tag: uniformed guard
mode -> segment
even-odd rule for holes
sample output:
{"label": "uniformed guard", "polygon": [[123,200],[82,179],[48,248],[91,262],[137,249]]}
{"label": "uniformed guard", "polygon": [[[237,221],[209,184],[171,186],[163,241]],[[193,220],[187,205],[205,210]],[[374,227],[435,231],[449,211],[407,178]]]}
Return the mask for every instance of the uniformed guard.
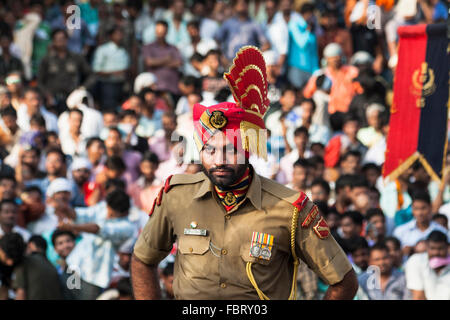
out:
{"label": "uniformed guard", "polygon": [[194,140],[199,150],[203,168],[202,172],[192,175],[179,174],[169,177],[154,202],[150,218],[136,243],[132,260],[131,277],[136,299],[159,299],[160,295],[157,267],[160,261],[170,253],[174,243],[178,246],[175,261],[173,291],[176,299],[295,299],[298,267],[300,258],[330,286],[324,298],[331,299],[352,299],[357,289],[357,281],[351,265],[343,251],[330,234],[330,230],[317,208],[303,192],[298,192],[258,175],[248,162],[249,153],[255,153],[263,158],[267,155],[266,139],[263,117],[268,108],[266,73],[265,63],[261,53],[257,48],[248,46],[238,52],[229,73],[225,74],[236,103],[222,103],[209,107],[194,105],[193,115],[195,131]]}

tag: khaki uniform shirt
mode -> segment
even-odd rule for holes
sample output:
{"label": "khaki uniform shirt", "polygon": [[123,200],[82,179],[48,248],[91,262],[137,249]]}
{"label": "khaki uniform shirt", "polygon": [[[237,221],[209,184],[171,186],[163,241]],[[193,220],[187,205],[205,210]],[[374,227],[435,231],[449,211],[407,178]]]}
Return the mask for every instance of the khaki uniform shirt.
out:
{"label": "khaki uniform shirt", "polygon": [[[246,262],[252,262],[252,272],[258,286],[269,299],[287,299],[290,294],[294,269],[290,243],[291,225],[294,208],[293,202],[302,194],[263,177],[254,175],[245,199],[239,206],[227,212],[219,200],[208,177],[203,172],[192,175],[174,175],[170,180],[170,189],[162,194],[160,205],[156,205],[153,213],[135,245],[134,253],[139,260],[150,265],[157,265],[171,250],[175,241],[178,248],[175,261],[173,290],[176,299],[229,299],[258,299],[257,293],[246,273]],[[300,226],[314,205],[308,198],[298,220],[295,245],[296,254],[328,284],[334,284],[341,281],[346,273],[350,271],[352,267],[343,251],[331,235],[322,240],[312,229],[320,220],[320,215],[316,216],[307,228]],[[252,257],[250,253],[253,231],[269,234],[274,237],[270,259],[266,260]],[[193,221],[197,225],[196,229],[207,229],[206,236],[185,234],[185,229],[190,229]]]}

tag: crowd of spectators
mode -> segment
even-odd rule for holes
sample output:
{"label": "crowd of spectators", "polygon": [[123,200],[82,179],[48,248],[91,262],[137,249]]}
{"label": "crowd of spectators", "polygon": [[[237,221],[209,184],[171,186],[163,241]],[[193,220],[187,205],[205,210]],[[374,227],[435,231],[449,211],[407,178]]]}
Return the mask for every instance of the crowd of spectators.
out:
{"label": "crowd of spectators", "polygon": [[[201,0],[143,1],[61,0],[0,0],[0,299],[133,299],[129,270],[133,246],[148,217],[154,198],[169,175],[179,173],[193,174],[201,170],[193,140],[192,108],[196,102],[207,106],[233,99],[223,76],[241,46],[253,44],[262,50],[267,67],[268,94],[271,104],[265,120],[269,135],[267,161],[251,156],[250,162],[257,173],[306,194],[315,202],[358,274],[360,286],[356,299],[450,299],[449,223],[450,213],[450,156],[448,152],[443,182],[433,181],[420,162],[415,163],[394,181],[385,181],[382,177],[395,68],[397,64],[398,26],[447,21],[448,5],[440,0]],[[302,262],[298,279],[301,299],[319,299],[328,287]],[[159,270],[164,299],[173,299],[172,283],[175,248],[160,265]]]}

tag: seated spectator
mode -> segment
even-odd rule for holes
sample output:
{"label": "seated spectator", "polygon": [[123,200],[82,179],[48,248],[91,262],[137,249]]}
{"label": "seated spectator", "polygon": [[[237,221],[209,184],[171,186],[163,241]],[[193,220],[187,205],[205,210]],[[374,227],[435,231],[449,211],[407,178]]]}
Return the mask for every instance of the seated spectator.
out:
{"label": "seated spectator", "polygon": [[367,181],[363,177],[359,176],[355,176],[351,184],[350,191],[350,195],[352,203],[349,210],[354,210],[359,212],[365,216],[367,212],[371,205],[369,197],[369,189]]}
{"label": "seated spectator", "polygon": [[25,242],[27,242],[31,235],[29,231],[22,227],[17,224],[19,208],[18,204],[14,200],[10,199],[5,199],[0,201],[0,237],[4,236],[5,234],[16,233],[20,234]]}
{"label": "seated spectator", "polygon": [[316,109],[316,105],[313,99],[303,99],[298,106],[296,106],[287,114],[286,118],[287,126],[288,124],[287,138],[290,145],[293,146],[293,132],[296,127],[302,126],[308,128],[309,136],[311,143],[319,142],[325,145],[330,140],[331,133],[328,127],[324,125],[315,123],[313,122],[314,116]]}
{"label": "seated spectator", "polygon": [[57,271],[41,252],[35,252],[25,256],[25,252],[26,246],[21,236],[16,233],[11,233],[0,238],[0,251],[4,252],[0,255],[3,263],[14,267],[13,276],[11,287],[15,292],[15,300],[61,300],[63,297]]}
{"label": "seated spectator", "polygon": [[378,179],[381,175],[381,167],[373,163],[367,163],[362,166],[361,171],[368,183],[370,187],[375,187]]}
{"label": "seated spectator", "polygon": [[385,217],[381,209],[377,208],[371,208],[367,210],[365,218],[367,222],[366,229],[366,239],[371,247],[373,245],[376,243],[383,242],[385,238],[386,234],[386,224]]}
{"label": "seated spectator", "polygon": [[342,155],[339,161],[339,170],[341,174],[359,174],[360,170],[361,157],[361,153],[359,151],[355,150],[350,150],[352,151],[348,151]]}
{"label": "seated spectator", "polygon": [[325,152],[325,156],[324,158],[326,167],[334,168],[338,164],[340,157],[348,151],[359,151],[363,158],[367,149],[357,138],[357,133],[359,129],[359,124],[358,119],[348,115],[344,120],[342,129],[342,133],[337,135],[330,139],[326,147]]}
{"label": "seated spectator", "polygon": [[364,238],[359,236],[355,236],[352,240],[348,249],[349,258],[357,275],[359,275],[366,271],[369,265],[369,247],[367,242]]}
{"label": "seated spectator", "polygon": [[164,300],[174,300],[173,285],[174,275],[174,263],[167,263],[167,265],[161,270],[160,274],[162,298]]}
{"label": "seated spectator", "polygon": [[401,249],[401,245],[400,241],[396,238],[392,236],[390,236],[385,238],[385,243],[389,250],[389,254],[393,262],[393,266],[398,269],[403,270],[403,264],[406,258],[406,256],[405,258]]}
{"label": "seated spectator", "polygon": [[400,240],[404,255],[410,255],[415,245],[421,240],[425,240],[431,232],[436,230],[447,234],[447,230],[437,223],[431,220],[431,200],[429,194],[423,191],[421,192],[417,191],[412,198],[412,212],[414,219],[409,222],[397,227],[394,231],[393,235]]}
{"label": "seated spectator", "polygon": [[426,238],[427,248],[426,252],[415,254],[409,258],[405,266],[405,270],[407,286],[412,293],[413,300],[450,300],[450,260],[448,254],[448,238],[446,234],[434,229]]}
{"label": "seated spectator", "polygon": [[157,180],[155,174],[157,169],[159,165],[159,160],[156,154],[148,152],[144,156],[141,161],[140,165],[140,169],[141,175],[136,181],[136,182],[129,186],[127,193],[128,193],[134,202],[136,206],[146,212],[150,212],[153,204],[153,201],[156,197],[161,187],[163,182]]}
{"label": "seated spectator", "polygon": [[311,185],[311,200],[315,202],[316,201],[322,201],[326,203],[328,203],[330,197],[330,193],[331,191],[329,183],[324,180],[319,178],[319,179],[314,179]]}
{"label": "seated spectator", "polygon": [[97,298],[110,282],[112,273],[114,258],[118,248],[129,238],[135,234],[136,229],[127,218],[130,207],[130,200],[127,194],[121,190],[114,190],[106,196],[106,209],[99,214],[94,216],[87,211],[83,215],[81,211],[75,212],[71,217],[74,221],[71,223],[61,221],[58,225],[58,229],[74,232],[82,232],[82,238],[75,248],[67,258],[67,263],[72,269],[76,268],[80,271],[81,281],[81,288],[79,296],[76,298],[83,300],[92,300]]}
{"label": "seated spectator", "polygon": [[310,157],[310,152],[308,148],[309,135],[307,129],[303,127],[298,127],[294,132],[294,136],[295,148],[290,152],[281,158],[280,163],[280,170],[277,175],[276,178],[277,181],[282,184],[288,184],[292,182],[293,174],[293,164],[299,159],[306,159]]}
{"label": "seated spectator", "polygon": [[347,211],[352,202],[350,194],[352,184],[354,179],[354,175],[342,175],[336,180],[335,187],[335,200],[332,206],[338,213],[342,214]]}
{"label": "seated spectator", "polygon": [[358,279],[359,284],[365,296],[369,300],[408,300],[411,298],[411,294],[407,288],[405,274],[401,271],[393,267],[393,263],[389,255],[389,250],[384,243],[377,243],[369,249],[369,267],[376,267],[377,269],[368,270],[360,275]]}
{"label": "seated spectator", "polygon": [[448,217],[446,215],[438,213],[437,213],[433,215],[431,221],[435,222],[442,226],[443,227],[448,230]]}
{"label": "seated spectator", "polygon": [[354,211],[347,211],[342,215],[341,219],[340,226],[337,230],[336,236],[336,240],[341,246],[345,252],[349,252],[353,242],[355,238],[359,237],[362,231],[364,218],[360,212]]}
{"label": "seated spectator", "polygon": [[308,181],[310,175],[310,171],[311,171],[309,162],[305,159],[299,158],[293,165],[293,170],[292,179],[291,183],[287,184],[287,187],[297,191],[301,191],[309,194],[310,192]]}

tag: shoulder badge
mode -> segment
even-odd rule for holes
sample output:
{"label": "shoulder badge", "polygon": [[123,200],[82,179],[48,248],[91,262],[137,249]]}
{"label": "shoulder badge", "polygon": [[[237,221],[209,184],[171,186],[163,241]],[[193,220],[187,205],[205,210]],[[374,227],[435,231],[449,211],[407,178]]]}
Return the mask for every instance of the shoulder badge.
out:
{"label": "shoulder badge", "polygon": [[320,217],[319,221],[317,222],[313,228],[313,229],[317,236],[321,239],[327,239],[330,234],[330,230],[328,225],[323,217]]}
{"label": "shoulder badge", "polygon": [[313,206],[304,220],[301,226],[305,228],[309,227],[309,226],[314,220],[317,216],[319,212],[318,207],[315,205],[313,205]]}

